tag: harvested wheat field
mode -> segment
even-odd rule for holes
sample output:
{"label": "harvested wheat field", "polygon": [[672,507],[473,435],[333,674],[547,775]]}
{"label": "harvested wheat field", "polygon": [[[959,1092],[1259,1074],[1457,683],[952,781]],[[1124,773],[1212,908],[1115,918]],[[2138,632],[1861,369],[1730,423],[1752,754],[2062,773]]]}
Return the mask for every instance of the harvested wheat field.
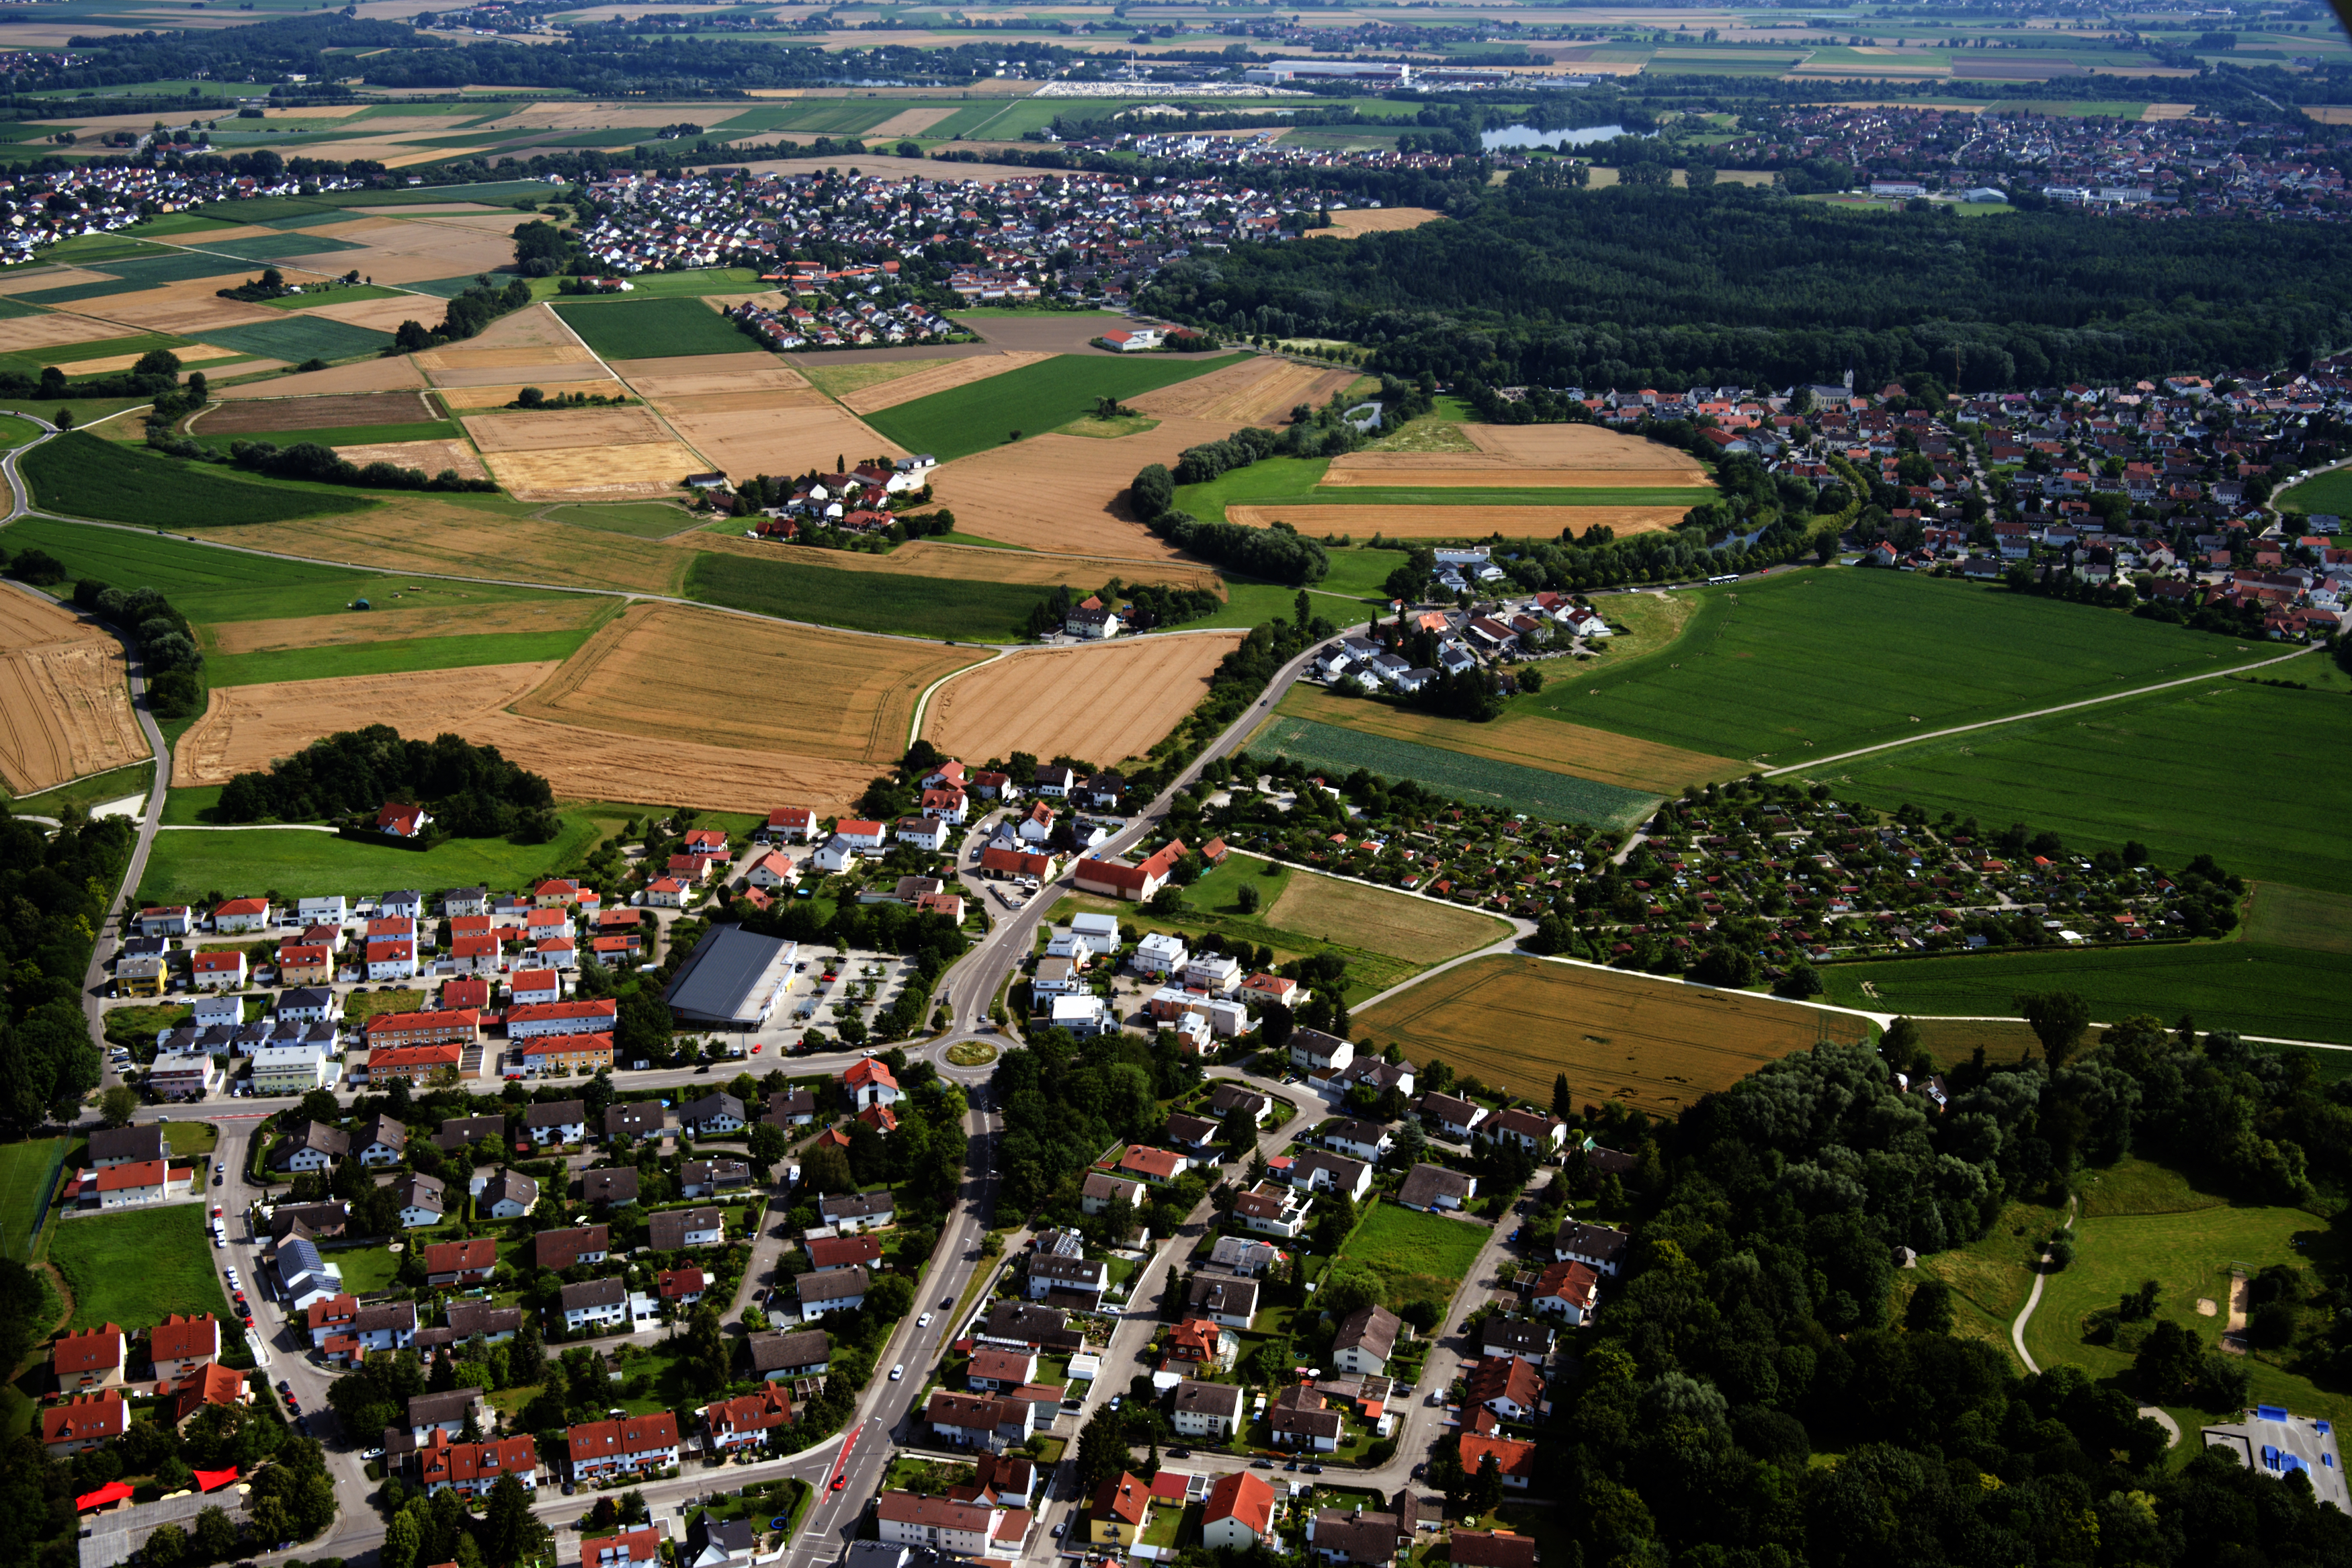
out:
{"label": "harvested wheat field", "polygon": [[673,395],[654,400],[656,407],[667,416],[711,413],[730,413],[776,410],[834,407],[832,400],[812,387]]}
{"label": "harvested wheat field", "polygon": [[[74,377],[104,374],[132,369],[144,356],[141,353],[129,353],[89,359],[72,359],[60,355],[56,360],[59,367]],[[212,361],[241,358],[237,350],[197,343],[171,350],[187,369],[203,369]],[[250,361],[236,365],[230,373],[241,374],[278,368],[283,361],[269,360]]]}
{"label": "harvested wheat field", "polygon": [[413,356],[421,369],[437,378],[441,373],[493,371],[507,372],[499,379],[513,380],[516,370],[594,362],[594,355],[576,343],[558,344],[530,344],[503,347],[431,350]]}
{"label": "harvested wheat field", "polygon": [[444,572],[463,577],[530,580],[572,586],[678,594],[690,554],[648,548],[647,540],[487,510],[479,507],[415,493],[394,493],[365,511],[298,522],[245,525],[237,529],[237,542],[262,550],[399,571]]}
{"label": "harvested wheat field", "polygon": [[610,612],[614,601],[585,595],[562,595],[543,600],[399,609],[258,621],[217,622],[200,625],[199,632],[205,653],[230,655],[284,649],[339,645],[443,636],[561,631],[588,625]]}
{"label": "harvested wheat field", "polygon": [[0,274],[0,296],[118,281],[108,274],[70,267],[52,267],[8,270]]}
{"label": "harvested wheat field", "polygon": [[610,361],[611,372],[627,382],[639,394],[656,400],[676,396],[727,393],[763,390],[801,390],[811,384],[798,371],[772,359],[758,360],[733,355],[657,358]]}
{"label": "harvested wheat field", "polygon": [[358,393],[423,389],[426,381],[405,355],[359,361],[316,371],[301,372],[268,380],[213,388],[213,398],[221,402],[340,396]]}
{"label": "harvested wheat field", "polygon": [[1361,733],[1581,778],[1651,795],[1675,795],[1686,785],[1725,781],[1744,776],[1754,765],[1741,759],[1705,754],[1514,710],[1491,722],[1474,724],[1377,703],[1344,698],[1303,684],[1293,686],[1278,711]]}
{"label": "harvested wheat field", "polygon": [[[1413,506],[1334,504],[1266,507],[1227,505],[1226,517],[1232,522],[1262,528],[1278,519],[1310,536],[1348,535],[1361,540],[1378,534],[1392,538],[1447,539],[1485,538],[1496,533],[1507,538],[1557,538],[1564,528],[1580,534],[1595,524],[1608,526],[1620,537],[1675,528],[1688,509],[1675,507]],[[971,530],[959,508],[959,528]]]}
{"label": "harvested wheat field", "polygon": [[[1318,488],[1402,487],[1407,488],[1591,488],[1647,487],[1677,488],[1707,483],[1673,468],[1635,469],[1535,468],[1496,463],[1469,455],[1380,453],[1354,455],[1378,458],[1418,460],[1388,462],[1376,467],[1338,465],[1347,458],[1336,460]],[[1441,461],[1449,456],[1463,459],[1454,465]]]}
{"label": "harvested wheat field", "polygon": [[430,477],[453,469],[462,478],[488,479],[491,476],[474,450],[462,442],[451,438],[412,442],[338,445],[331,449],[341,457],[361,467],[376,461],[423,471]]}
{"label": "harvested wheat field", "polygon": [[650,412],[641,406],[530,413],[516,412],[466,415],[461,423],[484,453],[528,452],[573,448],[640,444],[667,441],[668,435]]}
{"label": "harvested wheat field", "polygon": [[825,570],[898,574],[1037,586],[1064,584],[1095,590],[1112,575],[1130,583],[1152,583],[1223,591],[1214,569],[1171,560],[1155,562],[1033,551],[1017,551],[924,539],[910,540],[883,556],[844,550],[819,551],[741,537],[740,532],[693,531],[672,536],[665,542],[676,548],[822,565]]}
{"label": "harvested wheat field", "polygon": [[1423,965],[1441,962],[1504,939],[1513,929],[1507,920],[1454,905],[1292,868],[1278,897],[1263,916],[1265,924],[1278,929]]}
{"label": "harvested wheat field", "polygon": [[1706,472],[1696,460],[1673,447],[1635,436],[1591,425],[1570,423],[1506,425],[1466,423],[1461,429],[1482,450],[1530,467],[1618,470],[1672,470],[1684,476],[1675,483],[1706,483]]}
{"label": "harvested wheat field", "polygon": [[[707,610],[637,605],[598,632],[541,685],[513,706],[523,715],[667,740],[680,733],[680,715],[692,714],[691,733],[699,740],[873,765],[893,761],[906,749],[914,701],[932,683],[983,656],[970,650],[796,628]],[[821,688],[824,701],[779,701],[781,695]]]}
{"label": "harvested wheat field", "polygon": [[676,489],[688,475],[704,471],[705,465],[693,451],[677,442],[662,440],[632,444],[499,452],[485,455],[493,477],[518,500],[555,501],[587,498],[629,498],[663,496]]}
{"label": "harvested wheat field", "polygon": [[1507,955],[1473,959],[1354,1014],[1355,1033],[1398,1043],[1416,1061],[1436,1055],[1461,1072],[1542,1100],[1562,1072],[1580,1104],[1615,1100],[1654,1115],[1679,1115],[1705,1093],[1724,1090],[1766,1063],[1813,1046],[1826,1017],[1832,1033],[1852,1040],[1862,1021],[1747,993],[1719,991],[1674,981]]}
{"label": "harvested wheat field", "polygon": [[757,474],[789,475],[814,467],[829,469],[835,456],[905,455],[904,450],[835,404],[705,413],[677,413],[670,420],[678,435],[709,458],[709,465],[739,477]]}
{"label": "harvested wheat field", "polygon": [[467,349],[494,350],[537,346],[578,346],[578,340],[543,302],[499,317],[473,339],[466,340]]}
{"label": "harvested wheat field", "polygon": [[1301,403],[1318,406],[1359,378],[1357,371],[1323,370],[1269,357],[1253,357],[1205,375],[1148,392],[1128,401],[1144,413],[1183,416],[1236,424],[1271,425],[1286,419],[1290,409]]}
{"label": "harvested wheat field", "polygon": [[92,303],[103,319],[153,332],[193,338],[215,329],[282,320],[281,314],[265,308],[215,297],[217,287],[233,285],[253,276],[251,271],[225,278],[200,280],[201,288],[180,285],[112,297]]}
{"label": "harvested wheat field", "polygon": [[[501,409],[517,399],[525,385],[536,383],[510,382],[488,385],[441,389],[440,399],[454,413]],[[566,382],[560,386],[563,394],[578,393],[585,396],[625,397],[629,393],[620,382],[606,379],[590,382]]]}
{"label": "harvested wheat field", "polygon": [[958,531],[1040,550],[1087,554],[1123,559],[1163,560],[1177,551],[1152,535],[1126,512],[1122,497],[1136,472],[1150,462],[1173,464],[1184,448],[1231,435],[1230,423],[1171,417],[1151,430],[1115,440],[1048,434],[955,460],[930,471],[935,497],[956,514]]}
{"label": "harvested wheat field", "polygon": [[653,747],[638,737],[553,723],[504,712],[491,712],[468,721],[460,732],[477,743],[495,745],[507,758],[548,779],[558,797],[676,802],[701,810],[765,813],[781,799],[806,804],[822,815],[849,814],[876,770],[872,763],[823,758],[800,754],[727,747],[669,738]]}
{"label": "harvested wheat field", "polygon": [[1244,632],[1171,634],[1091,647],[1025,652],[1003,657],[946,683],[926,706],[924,736],[950,755],[990,756],[1022,750],[1042,757],[1070,755],[1109,760],[1143,756],[1201,702],[1217,663],[1242,642]]}
{"label": "harvested wheat field", "polygon": [[[440,417],[422,391],[395,391],[301,397],[270,397],[206,409],[196,417],[192,428],[204,434],[229,434],[431,422]],[[299,377],[269,384],[272,390],[285,387]]]}
{"label": "harvested wheat field", "polygon": [[114,637],[62,608],[17,590],[0,591],[0,777],[16,794],[30,794],[71,779],[134,763],[152,755],[129,701],[121,646]]}
{"label": "harvested wheat field", "polygon": [[122,333],[119,325],[68,312],[60,311],[0,321],[0,352],[12,353],[119,337]]}
{"label": "harvested wheat field", "polygon": [[1331,212],[1332,227],[1309,231],[1309,237],[1352,237],[1362,234],[1409,230],[1441,218],[1444,214],[1434,209],[1411,207],[1354,208]]}
{"label": "harvested wheat field", "polygon": [[408,736],[428,737],[452,729],[462,733],[465,719],[503,706],[525,694],[559,667],[554,661],[452,670],[353,676],[211,689],[207,710],[174,747],[173,784],[191,786],[224,783],[237,772],[266,768],[273,758],[291,755],[320,737],[376,724],[390,725]]}
{"label": "harvested wheat field", "polygon": [[556,358],[560,350],[550,349],[538,350],[511,350],[515,353],[536,352],[547,357],[537,362],[435,368],[426,367],[431,383],[436,390],[529,383],[570,392],[578,383],[607,383],[610,379],[607,370],[591,357]]}
{"label": "harvested wheat field", "polygon": [[907,109],[863,134],[873,137],[917,137],[958,111],[953,107]]}
{"label": "harvested wheat field", "polygon": [[429,327],[441,321],[446,308],[444,302],[427,296],[411,295],[331,303],[298,309],[290,314],[335,320],[372,329],[393,332],[405,320],[413,319]]}
{"label": "harvested wheat field", "polygon": [[1046,353],[1009,350],[1001,353],[961,358],[928,363],[915,373],[886,380],[841,397],[842,405],[859,414],[874,413],[935,393],[993,377],[1055,356]]}

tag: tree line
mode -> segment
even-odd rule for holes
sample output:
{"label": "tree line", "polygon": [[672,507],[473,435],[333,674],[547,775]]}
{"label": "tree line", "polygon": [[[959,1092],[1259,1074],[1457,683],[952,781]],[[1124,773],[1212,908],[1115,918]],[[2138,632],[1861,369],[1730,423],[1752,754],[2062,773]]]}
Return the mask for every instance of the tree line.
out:
{"label": "tree line", "polygon": [[404,737],[389,725],[332,734],[264,769],[238,773],[224,787],[215,812],[221,822],[297,821],[374,814],[383,804],[397,802],[425,805],[439,828],[454,837],[514,837],[520,842],[548,842],[558,830],[551,788],[544,778],[506,759],[495,747],[477,746],[447,732],[429,741]]}

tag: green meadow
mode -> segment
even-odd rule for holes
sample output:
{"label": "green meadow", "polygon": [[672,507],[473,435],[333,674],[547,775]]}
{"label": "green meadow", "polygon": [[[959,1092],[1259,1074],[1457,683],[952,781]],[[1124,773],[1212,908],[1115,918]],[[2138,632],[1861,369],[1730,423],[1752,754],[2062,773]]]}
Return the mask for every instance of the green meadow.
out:
{"label": "green meadow", "polygon": [[1032,436],[1051,430],[1090,412],[1097,397],[1127,398],[1188,380],[1235,362],[1230,355],[1141,355],[1116,358],[1090,355],[1061,355],[962,387],[939,392],[866,416],[867,424],[910,451],[929,453],[944,461],[1005,444],[1013,431]]}

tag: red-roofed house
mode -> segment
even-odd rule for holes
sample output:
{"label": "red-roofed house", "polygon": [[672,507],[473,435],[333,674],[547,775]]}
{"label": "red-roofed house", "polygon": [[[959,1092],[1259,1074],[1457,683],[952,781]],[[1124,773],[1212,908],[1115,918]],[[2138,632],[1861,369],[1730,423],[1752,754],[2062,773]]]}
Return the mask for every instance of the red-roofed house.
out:
{"label": "red-roofed house", "polygon": [[843,1074],[843,1082],[853,1108],[861,1110],[876,1104],[895,1104],[902,1097],[900,1088],[887,1065],[877,1058],[865,1058],[854,1064]]}
{"label": "red-roofed house", "polygon": [[436,1287],[485,1283],[490,1277],[497,1261],[497,1243],[491,1237],[428,1244],[424,1252],[429,1284]]}
{"label": "red-roofed house", "polygon": [[194,1180],[192,1169],[173,1176],[166,1161],[155,1160],[116,1166],[96,1172],[93,1184],[100,1207],[112,1209],[163,1202],[175,1192],[186,1193]]}
{"label": "red-roofed house", "polygon": [[129,1423],[129,1405],[118,1393],[87,1395],[65,1404],[48,1407],[43,1413],[43,1439],[50,1455],[61,1458],[125,1435]]}
{"label": "red-roofed house", "polygon": [[1261,1479],[1245,1470],[1225,1473],[1209,1489],[1202,1523],[1202,1545],[1213,1550],[1246,1550],[1269,1538],[1275,1497],[1272,1488]]}
{"label": "red-roofed house", "polygon": [[236,988],[246,985],[249,971],[245,951],[211,949],[199,951],[192,956],[192,982],[198,989]]}
{"label": "red-roofed house", "polygon": [[117,1325],[109,1323],[77,1333],[60,1335],[53,1350],[52,1367],[59,1390],[68,1392],[98,1388],[121,1383],[128,1354],[124,1332]]}
{"label": "red-roofed house", "polygon": [[1534,1447],[1533,1443],[1497,1437],[1464,1433],[1459,1438],[1460,1462],[1465,1475],[1475,1477],[1487,1456],[1495,1457],[1504,1487],[1524,1490],[1530,1487],[1534,1467]]}
{"label": "red-roofed house", "polygon": [[215,1359],[220,1352],[219,1322],[210,1314],[185,1316],[174,1313],[151,1330],[149,1360],[158,1379],[168,1379]]}
{"label": "red-roofed house", "polygon": [[477,1443],[454,1442],[445,1429],[436,1427],[415,1454],[421,1481],[429,1495],[448,1489],[474,1498],[488,1493],[502,1476],[514,1475],[527,1490],[535,1490],[539,1468],[534,1438],[524,1435]]}
{"label": "red-roofed house", "polygon": [[803,807],[791,807],[773,810],[769,815],[766,831],[769,837],[783,839],[789,841],[806,841],[814,833],[816,820],[814,810]]}
{"label": "red-roofed house", "polygon": [[709,1405],[704,1411],[709,1446],[722,1452],[761,1445],[769,1432],[791,1425],[794,1418],[789,1396],[784,1389],[771,1383],[757,1393]]}
{"label": "red-roofed house", "polygon": [[1134,902],[1149,901],[1165,884],[1176,862],[1188,852],[1181,841],[1173,841],[1133,866],[1088,857],[1078,862],[1075,882],[1078,889]]}
{"label": "red-roofed house", "polygon": [[1138,1145],[1129,1146],[1116,1167],[1121,1175],[1138,1177],[1156,1185],[1164,1185],[1190,1168],[1193,1162],[1186,1156],[1176,1152]]}
{"label": "red-roofed house", "polygon": [[432,820],[421,807],[408,804],[387,803],[381,808],[375,820],[376,829],[390,836],[412,838],[421,835]]}

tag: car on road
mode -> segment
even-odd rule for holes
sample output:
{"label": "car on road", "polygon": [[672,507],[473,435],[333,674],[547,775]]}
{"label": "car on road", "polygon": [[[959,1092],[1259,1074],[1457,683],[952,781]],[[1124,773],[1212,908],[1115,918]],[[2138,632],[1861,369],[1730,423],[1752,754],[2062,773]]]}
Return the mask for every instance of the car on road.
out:
{"label": "car on road", "polygon": [[1282,1468],[1286,1472],[1297,1472],[1301,1467],[1296,1459],[1285,1464]]}
{"label": "car on road", "polygon": [[1251,1468],[1270,1470],[1276,1468],[1270,1459],[1259,1458],[1253,1461]]}
{"label": "car on road", "polygon": [[835,1491],[842,1490],[845,1485],[845,1476],[836,1475],[832,1480],[830,1490]]}
{"label": "car on road", "polygon": [[1171,1458],[1186,1458],[1191,1457],[1191,1450],[1187,1448],[1180,1446],[1171,1448],[1168,1451]]}
{"label": "car on road", "polygon": [[1324,1473],[1324,1467],[1318,1463],[1310,1463],[1304,1466],[1304,1473],[1311,1475],[1320,1475]]}
{"label": "car on road", "polygon": [[919,1315],[918,1328],[928,1328],[933,1320],[934,1312],[927,1312]]}
{"label": "car on road", "polygon": [[940,1304],[942,1310],[949,1308],[953,1305],[954,1298],[950,1296],[942,1298]]}
{"label": "car on road", "polygon": [[562,1489],[564,1495],[573,1495],[576,1490],[574,1484],[571,1482],[564,1482]]}
{"label": "car on road", "polygon": [[276,1385],[278,1391],[283,1394],[290,1393],[290,1382],[281,1379]]}
{"label": "car on road", "polygon": [[903,1364],[898,1364],[893,1366],[889,1375],[889,1380],[895,1382],[903,1380],[905,1370]]}
{"label": "car on road", "polygon": [[380,1447],[364,1450],[361,1456],[363,1460],[372,1460],[380,1459],[384,1457],[384,1450]]}

